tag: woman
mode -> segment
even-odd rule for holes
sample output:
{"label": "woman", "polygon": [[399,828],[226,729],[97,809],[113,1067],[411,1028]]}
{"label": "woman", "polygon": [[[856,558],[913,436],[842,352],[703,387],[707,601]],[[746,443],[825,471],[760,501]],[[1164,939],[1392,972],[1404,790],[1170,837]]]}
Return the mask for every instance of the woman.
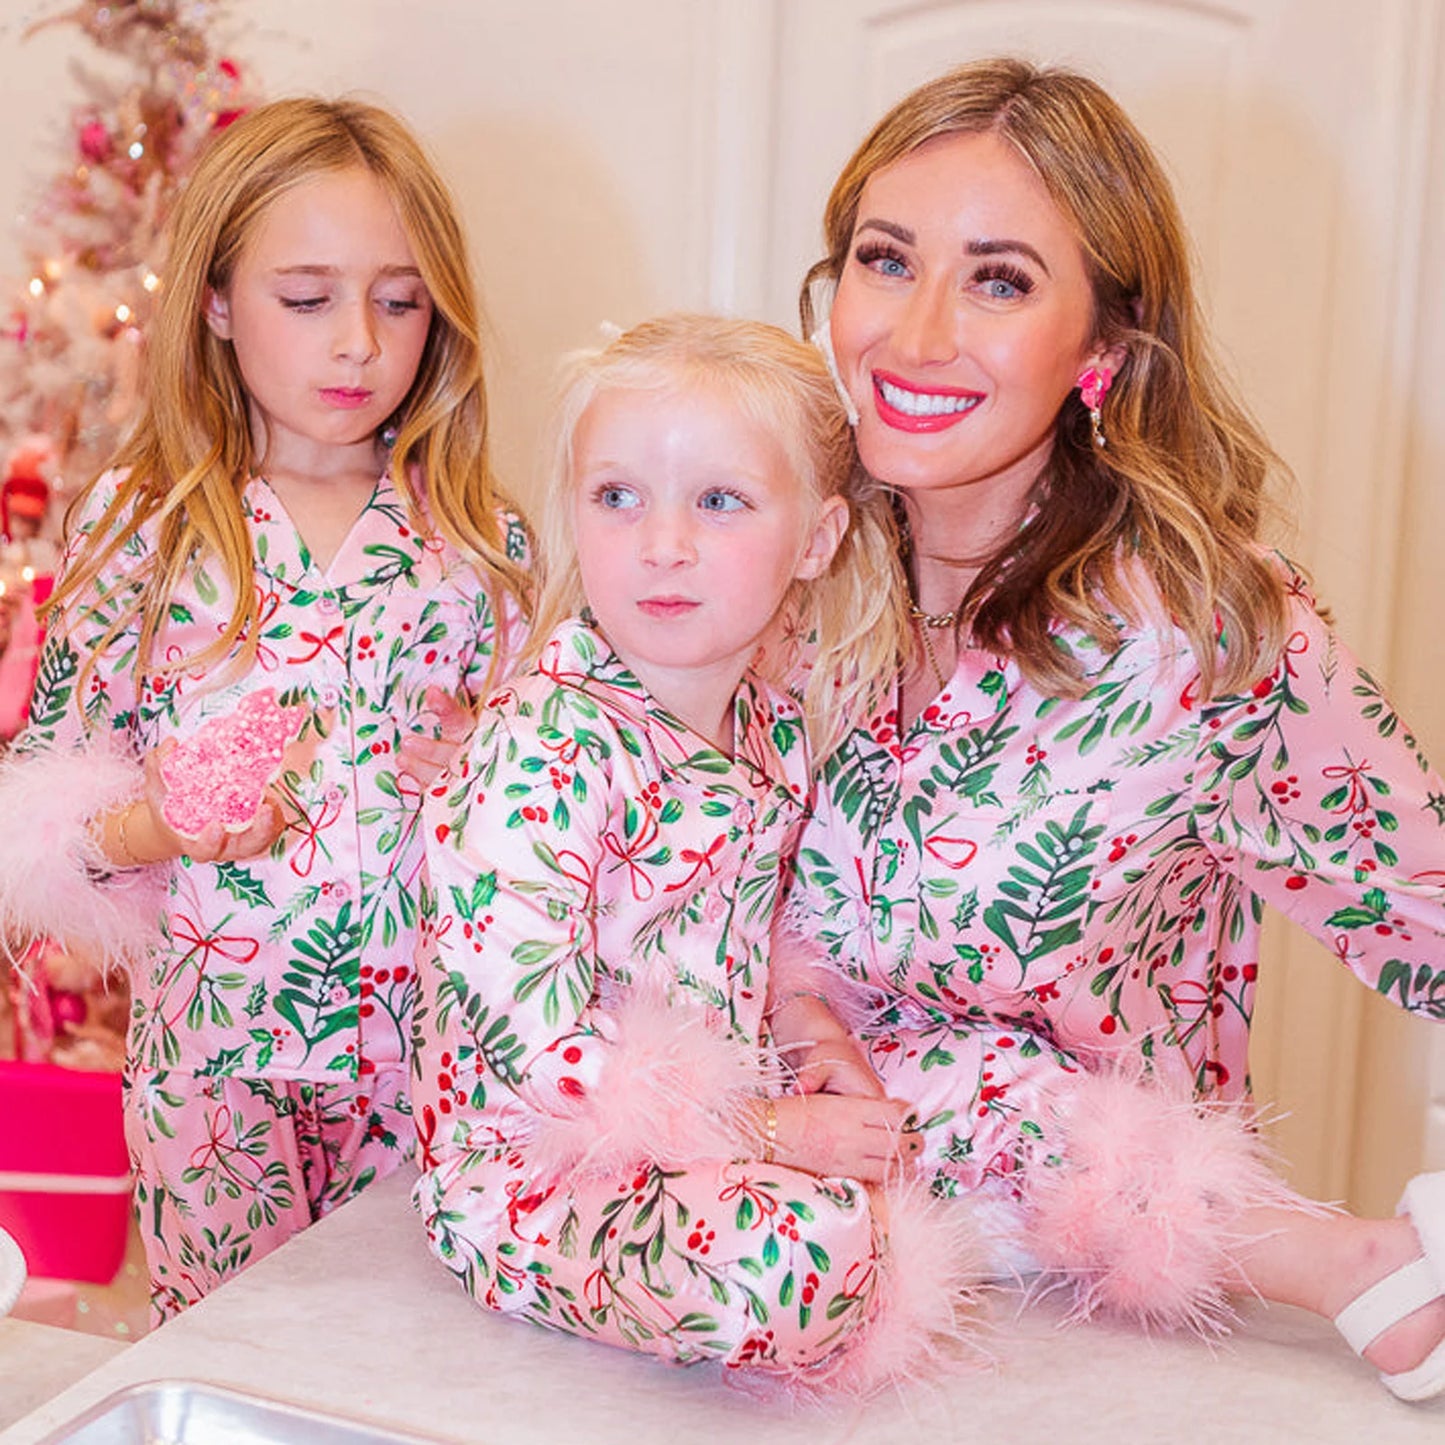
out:
{"label": "woman", "polygon": [[[1150,1293],[1157,1264],[1127,1259],[1154,1220],[1167,1259],[1188,1202],[1203,1209],[1210,1278],[1333,1315],[1380,1276],[1428,1251],[1375,1341],[1346,1316],[1340,1326],[1404,1395],[1445,1390],[1445,1175],[1412,1184],[1412,1220],[1366,1221],[1301,1212],[1257,1178],[1226,1207],[1198,1162],[1246,1100],[1248,1031],[1263,905],[1271,902],[1323,938],[1364,981],[1414,1011],[1445,1019],[1445,792],[1384,699],[1317,614],[1303,579],[1258,544],[1263,488],[1278,459],[1218,375],[1198,316],[1180,218],[1164,175],[1131,121],[1092,81],[1011,61],[971,64],[912,93],[875,127],[838,179],[824,215],[828,254],[806,278],[803,322],[831,344],[866,468],[896,490],[906,528],[916,648],[900,679],[895,706],[834,755],[801,854],[792,909],[801,936],[822,940],[833,969],[862,985],[864,1044],[885,1089],[917,1105],[938,1187],[1022,1199],[1023,1242],[1036,1260],[1071,1272],[1082,1309],[1108,1303],[1152,1319],[1191,1319],[1224,1307],[1221,1296],[1188,1292],[1163,1309]],[[1082,1191],[1052,1224],[1042,1201],[1070,1173]],[[1221,1221],[1245,1247],[1218,1250]]]}

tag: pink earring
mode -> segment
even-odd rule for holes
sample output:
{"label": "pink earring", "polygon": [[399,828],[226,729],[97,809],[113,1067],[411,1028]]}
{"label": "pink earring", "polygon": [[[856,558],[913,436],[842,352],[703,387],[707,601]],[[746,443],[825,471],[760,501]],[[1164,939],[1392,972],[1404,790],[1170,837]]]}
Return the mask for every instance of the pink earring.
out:
{"label": "pink earring", "polygon": [[1112,384],[1113,372],[1109,366],[1089,367],[1080,375],[1077,381],[1081,401],[1088,408],[1093,443],[1096,448],[1103,449],[1107,444],[1102,427],[1102,404]]}

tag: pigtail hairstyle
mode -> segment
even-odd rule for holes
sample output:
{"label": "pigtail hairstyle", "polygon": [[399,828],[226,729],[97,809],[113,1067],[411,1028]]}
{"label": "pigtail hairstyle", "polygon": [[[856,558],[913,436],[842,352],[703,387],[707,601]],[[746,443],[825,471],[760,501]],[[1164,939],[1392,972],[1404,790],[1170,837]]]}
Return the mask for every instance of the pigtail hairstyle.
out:
{"label": "pigtail hairstyle", "polygon": [[[251,433],[247,397],[230,342],[215,336],[205,318],[208,291],[225,292],[243,249],[270,205],[287,190],[314,176],[359,167],[369,171],[392,199],[435,307],[415,381],[398,414],[389,472],[419,534],[440,531],[484,577],[494,579],[524,613],[531,597],[526,574],[507,551],[498,490],[489,465],[480,330],[465,242],[452,199],[429,159],[404,125],[387,111],[359,102],[296,98],[271,103],[243,116],[210,142],[185,186],[171,219],[163,290],[146,346],[146,395],[140,420],[111,463],[120,478],[114,496],[67,566],[52,605],[87,607],[107,628],[97,653],[139,617],[137,674],[202,669],[230,658],[243,670],[254,664],[259,629],[250,538],[240,503],[242,489],[264,463]],[[154,658],[155,640],[179,582],[203,558],[215,558],[236,602],[218,640],[191,657],[162,661]],[[127,596],[113,597],[107,579],[112,559],[135,533],[151,522],[157,527],[156,563]],[[507,630],[498,626],[499,651]]]}
{"label": "pigtail hairstyle", "polygon": [[1094,294],[1096,339],[1127,353],[1105,405],[1106,449],[1092,445],[1086,409],[1074,392],[1059,412],[1053,451],[1038,480],[1027,525],[984,565],[964,600],[959,619],[976,644],[1012,655],[1038,688],[1075,696],[1083,690],[1081,664],[1054,640],[1059,625],[1078,627],[1109,651],[1119,644],[1118,616],[1143,623],[1127,574],[1142,563],[1196,655],[1206,693],[1256,680],[1284,640],[1284,582],[1259,545],[1268,475],[1287,471],[1231,389],[1211,352],[1194,289],[1184,228],[1169,183],[1145,139],[1118,105],[1095,82],[1075,73],[1003,58],[965,65],[914,91],[880,121],[844,168],[824,209],[825,255],[805,277],[800,305],[805,335],[817,326],[815,291],[831,291],[847,263],[864,186],[872,175],[939,135],[992,132],[1008,140],[1035,171],[1080,241]]}
{"label": "pigtail hairstyle", "polygon": [[666,392],[703,384],[717,388],[781,445],[796,479],[817,504],[839,495],[849,504],[849,524],[828,569],[816,579],[795,585],[782,611],[789,620],[784,646],[769,667],[796,679],[804,650],[811,654],[801,702],[815,761],[819,763],[878,706],[893,675],[908,630],[897,531],[886,491],[858,465],[850,428],[826,364],[818,350],[765,323],[678,312],[641,323],[597,351],[577,353],[567,361],[552,424],[553,447],[538,528],[542,573],[529,653],[534,659],[556,626],[585,607],[572,524],[574,439],[587,405],[603,390],[632,389]]}

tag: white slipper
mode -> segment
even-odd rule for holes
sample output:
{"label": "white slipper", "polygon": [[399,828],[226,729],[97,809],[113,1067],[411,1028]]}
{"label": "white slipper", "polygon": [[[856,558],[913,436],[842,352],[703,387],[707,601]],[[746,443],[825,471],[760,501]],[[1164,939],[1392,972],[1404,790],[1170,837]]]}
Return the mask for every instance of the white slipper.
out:
{"label": "white slipper", "polygon": [[[1337,1315],[1333,1323],[1357,1354],[1363,1354],[1374,1340],[1409,1314],[1445,1294],[1445,1170],[1417,1176],[1405,1187],[1397,1212],[1408,1215],[1419,1236],[1425,1254],[1398,1269],[1368,1288]],[[1392,1375],[1381,1373],[1381,1382],[1398,1398],[1415,1403],[1445,1392],[1445,1341],[1441,1342],[1418,1367]]]}

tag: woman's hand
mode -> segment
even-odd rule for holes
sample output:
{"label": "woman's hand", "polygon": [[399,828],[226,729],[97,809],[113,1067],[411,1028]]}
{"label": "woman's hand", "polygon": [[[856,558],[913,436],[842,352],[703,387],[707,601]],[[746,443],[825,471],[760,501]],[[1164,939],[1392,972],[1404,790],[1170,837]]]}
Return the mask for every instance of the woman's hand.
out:
{"label": "woman's hand", "polygon": [[443,689],[429,685],[424,698],[427,713],[436,719],[437,737],[423,731],[412,731],[402,738],[397,749],[397,769],[415,779],[423,792],[450,761],[470,734],[475,724],[475,714]]}
{"label": "woman's hand", "polygon": [[769,1017],[775,1044],[794,1073],[797,1087],[804,1094],[826,1093],[877,1099],[885,1097],[885,1088],[873,1069],[861,1044],[836,1017],[825,999],[808,991],[790,996],[772,1007]]}
{"label": "woman's hand", "polygon": [[761,1104],[760,1121],[766,1121],[769,1104],[776,1124],[772,1153],[777,1162],[820,1176],[840,1176],[876,1184],[909,1168],[922,1149],[922,1136],[904,1126],[912,1111],[906,1102],[884,1098],[862,1098],[825,1094],[784,1096]]}

